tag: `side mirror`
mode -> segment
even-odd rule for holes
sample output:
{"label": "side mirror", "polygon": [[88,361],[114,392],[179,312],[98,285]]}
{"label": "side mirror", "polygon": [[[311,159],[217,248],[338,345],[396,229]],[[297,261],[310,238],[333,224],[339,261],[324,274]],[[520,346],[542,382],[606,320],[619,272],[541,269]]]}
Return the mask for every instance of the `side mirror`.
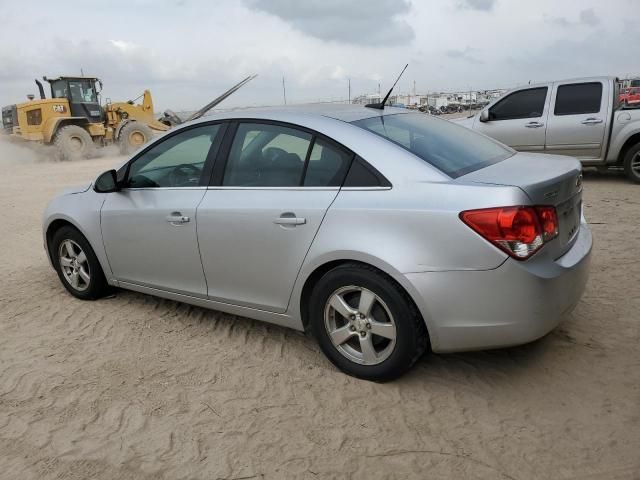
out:
{"label": "side mirror", "polygon": [[489,117],[489,113],[488,109],[486,109],[481,111],[479,121],[485,123],[483,122],[488,122],[490,118]]}
{"label": "side mirror", "polygon": [[106,193],[115,192],[120,190],[120,186],[118,184],[116,171],[112,169],[105,172],[100,175],[96,180],[94,184],[94,190],[98,193]]}

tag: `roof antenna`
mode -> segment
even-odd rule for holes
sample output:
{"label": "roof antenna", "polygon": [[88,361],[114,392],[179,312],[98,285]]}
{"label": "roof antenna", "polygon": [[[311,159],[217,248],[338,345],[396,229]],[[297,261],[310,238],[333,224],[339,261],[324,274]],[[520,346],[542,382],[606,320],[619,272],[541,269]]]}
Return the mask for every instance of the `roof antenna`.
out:
{"label": "roof antenna", "polygon": [[369,108],[373,108],[383,110],[386,102],[390,96],[394,88],[404,72],[408,66],[408,64],[407,63],[388,92],[382,101],[383,102],[377,103],[373,103],[365,105],[365,107]]}

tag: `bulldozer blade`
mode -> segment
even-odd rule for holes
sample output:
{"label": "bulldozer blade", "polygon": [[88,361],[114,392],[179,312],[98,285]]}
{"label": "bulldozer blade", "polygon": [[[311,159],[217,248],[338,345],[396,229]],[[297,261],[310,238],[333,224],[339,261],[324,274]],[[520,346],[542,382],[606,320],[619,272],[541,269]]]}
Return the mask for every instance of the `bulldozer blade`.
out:
{"label": "bulldozer blade", "polygon": [[254,74],[247,77],[202,108],[194,113],[183,121],[186,122],[200,118],[206,114],[210,110],[219,104],[239,89],[250,81],[257,77],[257,74]]}

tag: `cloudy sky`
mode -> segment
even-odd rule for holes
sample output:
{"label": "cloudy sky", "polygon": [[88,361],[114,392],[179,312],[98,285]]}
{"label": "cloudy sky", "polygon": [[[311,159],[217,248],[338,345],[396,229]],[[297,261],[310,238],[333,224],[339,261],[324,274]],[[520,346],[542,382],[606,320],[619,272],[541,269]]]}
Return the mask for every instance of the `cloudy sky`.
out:
{"label": "cloudy sky", "polygon": [[225,106],[279,104],[282,100],[282,76],[286,78],[287,100],[292,103],[346,98],[349,77],[353,95],[377,91],[379,81],[387,89],[406,62],[410,64],[398,87],[400,91],[412,91],[414,81],[418,92],[502,88],[539,80],[603,74],[640,75],[638,59],[640,0],[426,0],[116,0],[97,2],[56,0],[36,1],[0,0],[0,106],[23,100],[27,93],[36,93],[35,77],[83,73],[100,77],[104,82],[104,95],[115,100],[133,99],[145,88],[151,88],[157,109],[190,110],[202,105],[248,74],[256,73],[260,76],[225,102]]}

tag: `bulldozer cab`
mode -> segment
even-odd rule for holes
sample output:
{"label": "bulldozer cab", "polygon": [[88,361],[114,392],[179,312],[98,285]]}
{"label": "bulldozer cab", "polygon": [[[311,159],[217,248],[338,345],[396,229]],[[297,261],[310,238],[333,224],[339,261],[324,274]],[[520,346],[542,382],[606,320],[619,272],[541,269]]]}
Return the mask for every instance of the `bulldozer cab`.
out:
{"label": "bulldozer cab", "polygon": [[59,77],[54,79],[44,78],[45,81],[49,82],[51,89],[51,98],[63,98],[67,99],[69,103],[70,113],[72,117],[86,117],[89,123],[99,123],[104,121],[104,112],[99,102],[97,85],[101,84],[99,79],[92,77]]}

